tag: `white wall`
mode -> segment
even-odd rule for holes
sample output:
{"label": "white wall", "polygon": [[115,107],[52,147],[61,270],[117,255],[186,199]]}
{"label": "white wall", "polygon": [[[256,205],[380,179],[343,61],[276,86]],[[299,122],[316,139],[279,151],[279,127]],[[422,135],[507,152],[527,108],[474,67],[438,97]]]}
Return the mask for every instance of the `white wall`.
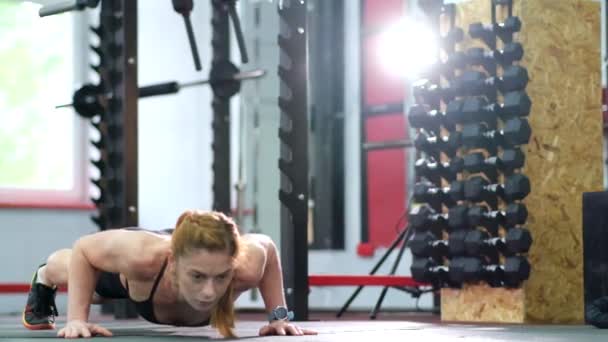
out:
{"label": "white wall", "polygon": [[[211,123],[211,90],[207,86],[183,89],[178,94],[143,99],[139,103],[139,184],[140,225],[149,228],[172,227],[179,214],[186,208],[211,208],[212,203],[211,142],[212,138]],[[144,85],[169,81],[183,82],[207,78],[211,65],[210,34],[210,1],[196,2],[191,17],[203,69],[199,73],[195,69],[182,17],[174,12],[170,1],[156,0],[138,1],[139,11],[138,24],[139,84]]]}
{"label": "white wall", "polygon": [[[0,213],[0,227],[2,231],[2,237],[0,241],[0,283],[29,283],[37,266],[45,262],[46,258],[57,249],[68,248],[81,236],[95,231],[96,228],[89,218],[93,212],[89,211],[16,209],[2,209]],[[27,295],[12,295],[0,294],[0,313],[17,313],[23,311]],[[59,295],[57,301],[59,312],[66,313],[66,295]]]}

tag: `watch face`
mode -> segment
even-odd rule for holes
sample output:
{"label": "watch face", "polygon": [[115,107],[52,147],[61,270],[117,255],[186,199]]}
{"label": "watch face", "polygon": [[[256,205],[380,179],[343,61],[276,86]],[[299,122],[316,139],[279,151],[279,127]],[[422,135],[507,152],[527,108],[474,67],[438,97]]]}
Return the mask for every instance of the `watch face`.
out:
{"label": "watch face", "polygon": [[287,317],[288,317],[288,313],[286,308],[282,307],[277,307],[275,311],[275,314],[278,319],[283,319]]}

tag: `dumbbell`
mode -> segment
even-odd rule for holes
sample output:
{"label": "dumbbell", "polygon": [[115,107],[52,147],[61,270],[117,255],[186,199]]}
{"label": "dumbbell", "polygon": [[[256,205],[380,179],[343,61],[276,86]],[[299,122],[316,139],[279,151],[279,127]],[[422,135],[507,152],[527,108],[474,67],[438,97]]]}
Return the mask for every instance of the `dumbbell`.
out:
{"label": "dumbbell", "polygon": [[456,205],[449,209],[448,213],[439,213],[432,208],[431,206],[423,204],[412,208],[409,213],[408,220],[412,228],[416,230],[431,230],[436,231],[444,229],[449,230],[453,230],[465,228],[467,227],[467,207],[462,205]]}
{"label": "dumbbell", "polygon": [[497,146],[510,147],[527,144],[531,135],[531,129],[527,120],[520,118],[514,118],[506,121],[504,127],[500,130],[489,130],[486,124],[482,123],[473,123],[464,125],[460,137],[463,145],[469,148],[483,148],[494,154]]}
{"label": "dumbbell", "polygon": [[428,79],[421,79],[413,83],[412,90],[414,97],[418,103],[424,103],[433,104],[438,102],[441,100],[448,101],[452,99],[457,92],[457,90],[452,86],[444,86],[434,83]]}
{"label": "dumbbell", "polygon": [[[447,94],[452,94],[457,90],[459,95],[467,95],[471,96],[491,94],[497,90],[504,94],[511,91],[524,90],[529,80],[527,69],[517,65],[512,65],[505,68],[501,77],[496,76],[488,77],[484,72],[471,70],[464,72],[461,76],[457,78]],[[442,88],[444,92],[448,90]]]}
{"label": "dumbbell", "polygon": [[454,45],[460,42],[464,39],[464,32],[462,28],[458,27],[452,27],[446,34],[440,37],[440,44],[442,48],[446,51],[450,51],[454,49]]}
{"label": "dumbbell", "polygon": [[459,123],[467,123],[483,121],[484,122],[495,122],[497,118],[501,118],[503,121],[511,118],[529,116],[531,109],[531,100],[525,91],[514,91],[506,93],[502,104],[498,103],[489,104],[485,97],[471,97],[464,100],[461,106],[461,110],[454,113],[460,116]]}
{"label": "dumbbell", "polygon": [[523,167],[525,162],[525,156],[521,149],[517,148],[513,149],[504,149],[500,157],[494,156],[487,158],[480,152],[476,152],[465,155],[462,159],[462,169],[472,173],[484,173],[490,178],[495,179],[499,170],[506,174],[510,174],[513,170],[518,169]]}
{"label": "dumbbell", "polygon": [[514,174],[506,178],[505,184],[491,184],[481,176],[474,176],[464,182],[464,199],[474,202],[494,202],[497,196],[503,198],[506,202],[511,202],[515,200],[522,200],[530,193],[530,182],[527,176],[520,174]]}
{"label": "dumbbell", "polygon": [[458,229],[460,230],[455,230],[449,233],[448,240],[448,247],[449,255],[454,256],[452,257],[466,255],[465,240],[467,234],[470,229]]}
{"label": "dumbbell", "polygon": [[422,204],[424,205],[415,206],[409,211],[408,221],[411,227],[416,230],[432,230],[434,231],[443,229],[447,224],[447,215],[441,213],[437,213],[433,208],[426,204]]}
{"label": "dumbbell", "polygon": [[420,282],[431,283],[441,286],[449,282],[449,278],[448,274],[449,270],[448,267],[437,263],[436,261],[430,258],[414,258],[410,269],[413,279]]}
{"label": "dumbbell", "polygon": [[520,32],[522,23],[518,16],[509,16],[503,23],[489,24],[483,24],[479,22],[473,23],[469,25],[469,34],[472,39],[480,39],[489,46],[493,46],[495,43],[495,38],[498,37],[505,43],[511,43],[514,32]]}
{"label": "dumbbell", "polygon": [[429,231],[417,231],[408,243],[408,246],[415,257],[429,257],[438,260],[448,256],[448,242],[440,239],[433,233]]}
{"label": "dumbbell", "polygon": [[488,265],[484,265],[481,259],[473,257],[465,257],[453,258],[450,262],[448,273],[448,277],[452,282],[460,284],[470,282],[486,281],[490,285],[494,287],[500,286],[513,287],[519,287],[523,281],[528,279],[531,267],[527,259],[522,256],[513,256],[505,259],[504,265],[494,264]]}
{"label": "dumbbell", "polygon": [[436,186],[429,182],[426,182],[417,182],[414,186],[413,197],[414,201],[422,203],[427,203],[434,208],[439,208],[442,204],[451,205],[456,203],[456,202],[464,199],[464,185],[462,181],[455,181],[451,182],[450,186],[442,188]]}
{"label": "dumbbell", "polygon": [[465,54],[468,64],[473,65],[481,65],[488,71],[496,65],[507,66],[512,64],[513,62],[521,60],[524,52],[521,44],[516,42],[512,42],[504,45],[503,49],[499,50],[487,50],[483,48],[475,47],[468,49]]}
{"label": "dumbbell", "polygon": [[461,148],[461,133],[453,131],[449,135],[441,136],[429,133],[423,130],[421,130],[416,136],[414,142],[415,148],[432,156],[440,160],[440,153],[443,152],[449,157],[455,156],[457,151]]}
{"label": "dumbbell", "polygon": [[515,227],[507,230],[507,233],[505,237],[492,237],[486,232],[481,230],[475,229],[468,232],[465,238],[465,249],[468,255],[473,256],[477,256],[481,255],[488,256],[494,256],[498,252],[499,252],[506,256],[515,255],[521,253],[527,253],[532,243],[532,238],[530,232],[525,228]]}
{"label": "dumbbell", "polygon": [[422,128],[437,133],[439,133],[441,125],[442,126],[451,131],[454,129],[454,124],[449,118],[461,116],[460,112],[462,107],[462,100],[451,100],[446,107],[446,111],[442,112],[437,110],[429,110],[427,105],[412,105],[407,116],[411,127],[418,128]]}
{"label": "dumbbell", "polygon": [[525,223],[528,216],[528,212],[526,206],[522,203],[511,203],[503,210],[488,211],[488,209],[484,206],[473,206],[468,210],[467,217],[468,223],[473,227],[481,226],[486,228],[486,229],[494,234],[498,231],[498,226],[501,225],[507,228],[511,228],[517,225],[521,225]]}
{"label": "dumbbell", "polygon": [[430,157],[431,158],[424,158],[418,159],[415,163],[414,167],[416,175],[419,176],[424,177],[431,181],[435,183],[439,183],[442,178],[451,181],[456,180],[457,173],[461,171],[451,167],[453,162],[437,162],[434,158]]}

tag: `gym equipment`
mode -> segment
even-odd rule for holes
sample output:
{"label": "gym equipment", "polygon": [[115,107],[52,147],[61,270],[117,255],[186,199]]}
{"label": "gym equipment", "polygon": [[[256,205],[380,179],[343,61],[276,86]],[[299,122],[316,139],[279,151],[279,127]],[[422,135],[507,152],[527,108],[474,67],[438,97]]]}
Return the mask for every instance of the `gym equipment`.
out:
{"label": "gym equipment", "polygon": [[443,257],[447,257],[449,250],[447,241],[439,239],[435,234],[430,231],[417,231],[408,244],[408,246],[415,257],[429,257],[438,260],[442,260]]}
{"label": "gym equipment", "polygon": [[88,7],[91,8],[95,8],[99,4],[100,0],[76,0],[74,1],[66,1],[58,3],[52,4],[46,4],[39,9],[39,16],[44,17],[77,10],[81,11]]}
{"label": "gym equipment", "polygon": [[409,222],[412,228],[418,231],[426,230],[439,231],[443,229],[450,230],[455,230],[465,228],[467,227],[467,207],[463,205],[457,205],[450,208],[448,213],[439,213],[430,206],[428,205],[421,205],[419,206],[413,207],[409,214]]}
{"label": "gym equipment", "polygon": [[439,162],[432,157],[418,159],[415,163],[415,171],[418,176],[424,177],[434,183],[438,183],[441,178],[451,181],[455,180],[458,173],[465,171],[472,173],[483,173],[490,179],[495,180],[499,170],[506,174],[511,174],[514,170],[524,167],[525,157],[521,149],[505,149],[500,157],[495,156],[486,158],[482,152],[476,152],[468,154],[463,157],[454,157],[448,162]]}
{"label": "gym equipment", "polygon": [[386,149],[405,148],[410,148],[414,146],[413,142],[410,140],[387,140],[389,141],[367,142],[363,143],[363,148],[365,151],[378,150]]}
{"label": "gym equipment", "polygon": [[462,159],[462,169],[463,169],[471,173],[484,173],[488,175],[496,175],[498,170],[508,174],[512,173],[513,170],[522,168],[524,166],[525,156],[520,148],[513,149],[507,149],[503,150],[501,157],[494,156],[487,158],[485,158],[484,154],[480,152],[476,152],[465,155]]}
{"label": "gym equipment", "polygon": [[[429,182],[423,182],[417,182],[414,186],[413,197],[414,201],[422,203],[427,203],[434,208],[438,208],[443,203],[450,205],[455,204],[457,201],[464,200],[464,182],[460,181],[452,181],[449,187],[440,188]],[[413,211],[417,209],[421,207],[414,207]]]}
{"label": "gym equipment", "polygon": [[517,287],[521,285],[523,281],[528,280],[531,268],[527,259],[522,256],[514,256],[505,258],[505,265],[493,264],[485,266],[481,259],[472,257],[465,257],[453,258],[450,263],[449,272],[449,278],[455,283],[486,281],[490,286],[497,287],[503,286],[508,287]]}
{"label": "gym equipment", "polygon": [[522,203],[511,203],[503,210],[490,211],[484,206],[473,206],[468,209],[467,218],[469,224],[474,227],[479,226],[484,227],[494,235],[498,232],[498,226],[501,225],[506,228],[511,228],[517,225],[521,225],[525,223],[528,216],[528,212],[526,206]]}
{"label": "gym equipment", "polygon": [[442,112],[437,110],[429,110],[428,106],[424,105],[413,105],[410,109],[408,115],[408,120],[411,126],[415,128],[420,128],[434,132],[439,133],[441,126],[451,131],[454,129],[454,124],[459,122],[453,120],[452,118],[461,116],[461,112],[463,101],[458,99],[449,102],[446,107],[446,111]]}
{"label": "gym equipment", "polygon": [[495,154],[496,146],[509,147],[528,144],[531,134],[531,129],[527,119],[514,118],[506,121],[502,130],[489,130],[486,124],[482,123],[473,123],[464,125],[461,134],[462,143],[467,147],[472,148],[483,148]]}
{"label": "gym equipment", "polygon": [[454,257],[455,256],[462,256],[466,255],[465,243],[464,242],[467,234],[470,229],[462,229],[451,232],[448,237],[448,244],[449,254]]}
{"label": "gym equipment", "polygon": [[455,159],[462,160],[458,157],[454,157],[452,161],[448,162],[437,162],[434,158],[430,157],[428,158],[424,158],[418,159],[415,163],[414,168],[417,176],[424,177],[431,181],[435,183],[439,183],[441,177],[449,181],[453,181],[456,180],[457,173],[461,171],[457,162],[455,164]]}
{"label": "gym equipment", "polygon": [[495,41],[496,37],[500,38],[504,43],[510,43],[513,38],[513,34],[521,30],[522,23],[519,17],[515,16],[511,16],[506,18],[503,23],[489,24],[483,24],[479,22],[473,23],[469,25],[469,36],[474,39],[479,39],[489,46],[493,46]]}
{"label": "gym equipment", "polygon": [[446,62],[440,65],[440,72],[445,73],[450,72],[454,69],[463,69],[467,66],[474,66],[478,65],[483,66],[487,71],[492,70],[497,64],[504,67],[510,65],[514,62],[522,59],[524,51],[522,45],[519,43],[509,43],[504,45],[503,49],[488,50],[476,47],[467,49],[466,51],[456,51],[449,55],[448,56]]}
{"label": "gym equipment", "polygon": [[495,103],[489,104],[485,97],[471,97],[464,100],[460,111],[454,113],[459,116],[456,120],[460,123],[467,123],[483,121],[484,122],[494,122],[498,118],[505,120],[512,118],[528,116],[530,114],[532,102],[526,92],[522,90],[505,93],[503,103]]}
{"label": "gym equipment", "polygon": [[414,143],[415,148],[428,154],[438,159],[441,152],[445,153],[450,158],[455,156],[457,151],[462,147],[461,140],[461,132],[452,132],[447,136],[440,136],[421,130],[415,138]]}
{"label": "gym equipment", "polygon": [[448,227],[452,229],[452,231],[467,229],[470,227],[467,216],[468,210],[468,206],[464,205],[456,205],[449,208],[448,213]]}
{"label": "gym equipment", "polygon": [[[214,68],[216,75],[212,73],[210,79],[183,83],[179,83],[174,81],[161,83],[142,87],[139,88],[139,98],[163,95],[174,94],[185,88],[202,85],[210,84],[214,91],[221,93],[222,96],[231,96],[237,93],[240,88],[240,82],[243,80],[256,79],[265,76],[265,70],[259,69],[243,72],[239,72],[235,66],[228,62],[222,72],[218,69]],[[87,84],[78,89],[73,96],[72,103],[63,105],[56,106],[56,108],[73,107],[78,114],[84,118],[91,118],[103,112],[108,99],[112,97],[111,94],[103,95],[101,87],[90,84]]]}
{"label": "gym equipment", "polygon": [[487,50],[483,48],[475,47],[468,49],[465,54],[467,63],[471,65],[482,65],[486,70],[490,70],[497,65],[506,66],[510,65],[514,62],[522,59],[524,52],[522,45],[517,42],[512,42],[504,45],[503,49],[499,50]]}
{"label": "gym equipment", "polygon": [[524,228],[516,227],[507,230],[507,233],[505,237],[492,237],[485,231],[475,229],[468,232],[465,238],[465,249],[467,254],[471,256],[476,256],[481,255],[492,256],[499,252],[506,256],[509,256],[528,252],[533,240],[532,239],[530,231]]}
{"label": "gym equipment", "polygon": [[447,102],[453,99],[456,95],[461,96],[466,95],[470,96],[485,95],[489,95],[494,92],[499,91],[505,95],[507,92],[524,90],[529,80],[527,69],[517,65],[512,65],[504,68],[502,76],[492,76],[488,77],[484,72],[470,70],[466,71],[451,82],[449,86],[443,86],[432,82],[428,79],[421,79],[413,84],[413,94],[418,103],[435,103],[441,100]]}
{"label": "gym equipment", "polygon": [[512,65],[505,67],[502,76],[492,76],[488,77],[484,72],[471,70],[465,72],[459,77],[455,81],[452,88],[458,91],[458,95],[467,95],[471,96],[484,95],[488,95],[498,91],[504,94],[511,91],[524,90],[529,80],[527,69],[517,65]]}
{"label": "gym equipment", "polygon": [[440,37],[440,43],[441,47],[445,50],[452,50],[455,44],[460,43],[464,38],[464,29],[457,27],[452,27],[446,34]]}
{"label": "gym equipment", "polygon": [[482,202],[484,201],[489,203],[494,202],[497,196],[503,198],[506,202],[511,202],[515,200],[522,200],[530,193],[530,181],[524,174],[514,174],[506,178],[505,184],[491,184],[481,176],[474,176],[464,182],[464,199],[474,202]]}
{"label": "gym equipment", "polygon": [[193,0],[172,0],[172,4],[175,11],[183,16],[184,20],[189,43],[191,48],[192,55],[194,60],[195,68],[198,72],[202,69],[195,38],[190,18],[190,14],[193,8]]}
{"label": "gym equipment", "polygon": [[431,283],[437,286],[442,286],[450,283],[450,279],[448,275],[449,269],[447,266],[442,265],[438,263],[434,260],[430,258],[414,258],[410,270],[413,278],[417,281]]}

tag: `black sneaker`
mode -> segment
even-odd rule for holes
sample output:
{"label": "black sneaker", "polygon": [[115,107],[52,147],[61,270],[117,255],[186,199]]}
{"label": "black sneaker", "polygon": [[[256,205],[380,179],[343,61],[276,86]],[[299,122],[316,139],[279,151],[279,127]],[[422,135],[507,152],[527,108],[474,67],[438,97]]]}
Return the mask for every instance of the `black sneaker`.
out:
{"label": "black sneaker", "polygon": [[55,289],[40,283],[36,283],[37,277],[37,269],[33,277],[27,303],[22,316],[22,322],[25,327],[31,330],[40,330],[55,329],[55,318],[58,314],[55,303],[56,287]]}

